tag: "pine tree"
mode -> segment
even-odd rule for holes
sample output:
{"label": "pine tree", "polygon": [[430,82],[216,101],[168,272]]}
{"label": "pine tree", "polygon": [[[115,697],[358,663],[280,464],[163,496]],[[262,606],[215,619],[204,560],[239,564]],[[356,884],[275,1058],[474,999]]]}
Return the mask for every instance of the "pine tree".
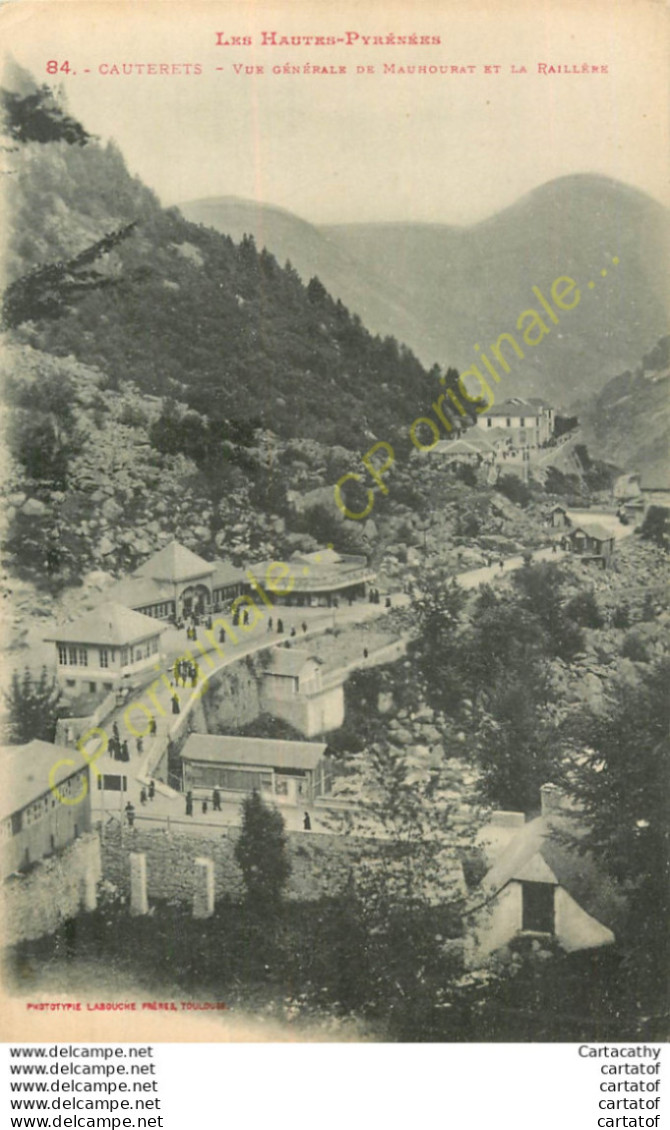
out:
{"label": "pine tree", "polygon": [[570,724],[569,732],[574,754],[565,771],[563,785],[579,803],[590,831],[580,842],[581,850],[590,850],[604,869],[622,885],[628,902],[627,922],[619,937],[635,1001],[643,1001],[653,1012],[664,997],[670,944],[668,934],[670,854],[670,696],[670,660],[666,657],[654,665],[637,684],[617,680],[606,693],[604,706],[597,711],[588,710]]}
{"label": "pine tree", "polygon": [[271,918],[276,915],[281,904],[283,891],[290,874],[290,865],[287,855],[287,844],[284,821],[279,811],[266,805],[255,789],[249,796],[245,797],[242,806],[243,814],[242,829],[234,850],[235,858],[242,872],[249,907],[263,917]]}
{"label": "pine tree", "polygon": [[11,744],[23,744],[35,739],[52,742],[54,738],[62,695],[54,678],[50,676],[44,666],[37,681],[30,669],[26,667],[22,675],[15,671],[12,677],[10,689],[4,695],[8,708],[8,720],[7,725],[8,737]]}

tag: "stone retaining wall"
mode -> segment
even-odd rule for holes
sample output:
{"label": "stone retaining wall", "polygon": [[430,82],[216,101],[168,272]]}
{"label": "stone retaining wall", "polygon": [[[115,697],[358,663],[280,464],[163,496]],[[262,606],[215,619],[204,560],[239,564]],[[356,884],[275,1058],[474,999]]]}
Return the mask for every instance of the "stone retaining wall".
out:
{"label": "stone retaining wall", "polygon": [[[162,830],[128,829],[115,824],[106,826],[103,835],[102,853],[104,878],[112,882],[128,897],[130,890],[130,853],[145,853],[147,858],[147,882],[149,899],[171,899],[190,904],[193,899],[195,860],[204,857],[214,860],[215,898],[227,895],[237,899],[243,892],[242,877],[234,858],[234,846],[239,832],[238,828],[225,829],[217,838]],[[292,870],[287,889],[288,898],[310,900],[334,895],[344,889],[352,871],[363,856],[378,853],[378,845],[372,841],[319,833],[287,832],[288,850]]]}

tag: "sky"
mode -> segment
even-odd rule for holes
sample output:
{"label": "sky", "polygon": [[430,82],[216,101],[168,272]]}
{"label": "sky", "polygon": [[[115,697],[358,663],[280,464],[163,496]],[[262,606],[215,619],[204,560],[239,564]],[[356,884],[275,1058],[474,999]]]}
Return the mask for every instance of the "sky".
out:
{"label": "sky", "polygon": [[[403,221],[469,224],[493,214],[536,186],[568,173],[597,173],[629,183],[668,205],[668,10],[655,0],[622,0],[618,4],[513,2],[483,5],[446,0],[440,3],[315,3],[296,0],[279,5],[252,2],[188,4],[137,0],[133,5],[71,1],[31,4],[20,1],[0,7],[0,34],[17,61],[39,81],[61,81],[72,113],[103,140],[116,139],[130,168],[168,205],[202,197],[232,195],[280,206],[314,223]],[[352,45],[262,46],[263,31],[287,35],[360,36]],[[120,75],[100,72],[124,64],[199,64],[203,73]],[[362,36],[388,33],[440,36],[439,46],[363,44]],[[383,73],[387,64],[474,67],[474,73],[422,74]],[[285,65],[346,67],[347,74],[274,74]],[[607,73],[538,74],[539,65],[607,67]],[[251,37],[251,46],[217,46],[217,35]],[[47,75],[49,60],[70,65],[70,74]],[[246,74],[245,68],[263,67],[262,73]]]}

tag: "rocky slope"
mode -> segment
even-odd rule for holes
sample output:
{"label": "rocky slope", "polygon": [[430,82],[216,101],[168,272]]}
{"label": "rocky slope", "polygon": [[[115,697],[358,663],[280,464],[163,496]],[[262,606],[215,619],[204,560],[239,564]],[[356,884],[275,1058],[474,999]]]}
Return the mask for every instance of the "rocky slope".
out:
{"label": "rocky slope", "polygon": [[623,470],[641,472],[643,482],[653,486],[667,485],[670,474],[670,337],[664,337],[633,370],[628,370],[608,381],[596,398],[577,406],[585,441],[593,454],[608,458]]}

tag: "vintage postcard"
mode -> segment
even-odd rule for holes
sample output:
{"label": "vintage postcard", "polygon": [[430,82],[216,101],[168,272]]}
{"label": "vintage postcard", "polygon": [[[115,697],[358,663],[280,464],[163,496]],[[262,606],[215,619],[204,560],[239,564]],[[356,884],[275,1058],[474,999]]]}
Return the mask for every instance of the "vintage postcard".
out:
{"label": "vintage postcard", "polygon": [[6,1041],[323,1041],[379,1043],[659,1042],[667,1038],[670,425],[668,8],[663,3],[259,2],[18,2],[0,5],[2,46],[2,807],[2,1038]]}

